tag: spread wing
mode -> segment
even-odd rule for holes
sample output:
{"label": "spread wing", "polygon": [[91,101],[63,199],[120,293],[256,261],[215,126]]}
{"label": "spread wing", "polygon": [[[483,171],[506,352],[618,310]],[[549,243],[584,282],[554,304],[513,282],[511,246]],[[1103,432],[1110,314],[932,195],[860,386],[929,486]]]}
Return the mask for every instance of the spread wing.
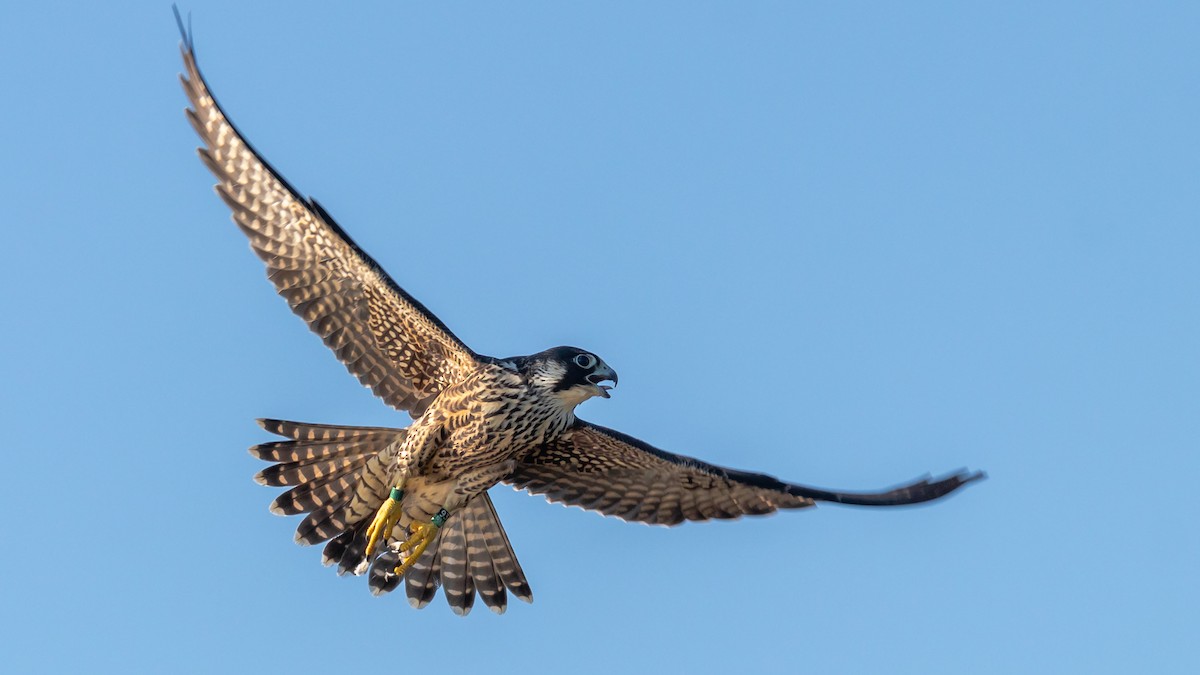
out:
{"label": "spread wing", "polygon": [[333,351],[350,372],[390,406],[419,415],[440,389],[457,380],[478,358],[444,324],[396,284],[313,200],[306,200],[257,153],[230,122],[210,92],[198,68],[190,38],[185,31],[182,50],[187,75],[180,78],[192,106],[186,116],[205,143],[198,154],[217,179],[216,191],[231,209],[234,221],[247,236],[254,252],[265,262],[270,281],[291,307]]}
{"label": "spread wing", "polygon": [[880,493],[835,492],[783,482],[771,476],[719,467],[696,459],[666,452],[619,432],[580,420],[556,441],[543,446],[520,463],[508,483],[554,502],[581,507],[630,521],[673,526],[685,520],[700,521],[771,513],[779,509],[804,508],[820,501],[869,506],[890,506],[920,503],[942,497],[966,483],[982,478],[984,474],[960,472],[932,482],[926,478]]}

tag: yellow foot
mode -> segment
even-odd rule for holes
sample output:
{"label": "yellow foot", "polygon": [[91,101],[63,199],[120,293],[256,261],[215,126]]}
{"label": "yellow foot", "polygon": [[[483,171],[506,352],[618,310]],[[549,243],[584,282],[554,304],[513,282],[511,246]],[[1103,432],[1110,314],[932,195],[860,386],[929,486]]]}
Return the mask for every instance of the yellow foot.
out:
{"label": "yellow foot", "polygon": [[402,576],[413,566],[436,537],[441,525],[445,522],[447,513],[443,510],[433,517],[433,521],[416,523],[412,524],[412,532],[408,539],[399,545],[399,551],[401,555],[401,561],[394,570],[395,575]]}
{"label": "yellow foot", "polygon": [[380,508],[366,533],[368,540],[367,548],[365,550],[365,557],[367,561],[371,560],[373,554],[380,542],[386,542],[389,535],[404,513],[400,507],[400,500],[403,494],[399,487],[391,489],[391,494]]}

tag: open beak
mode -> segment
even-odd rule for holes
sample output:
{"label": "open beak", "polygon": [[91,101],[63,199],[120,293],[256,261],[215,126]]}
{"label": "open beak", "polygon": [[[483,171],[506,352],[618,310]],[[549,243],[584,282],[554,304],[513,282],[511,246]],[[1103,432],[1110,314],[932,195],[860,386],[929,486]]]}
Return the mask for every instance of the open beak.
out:
{"label": "open beak", "polygon": [[[601,362],[592,374],[588,375],[586,379],[591,384],[595,386],[597,390],[597,395],[606,398],[610,398],[609,390],[616,386],[618,378],[617,373],[605,364]],[[612,381],[612,386],[600,384],[606,381]]]}

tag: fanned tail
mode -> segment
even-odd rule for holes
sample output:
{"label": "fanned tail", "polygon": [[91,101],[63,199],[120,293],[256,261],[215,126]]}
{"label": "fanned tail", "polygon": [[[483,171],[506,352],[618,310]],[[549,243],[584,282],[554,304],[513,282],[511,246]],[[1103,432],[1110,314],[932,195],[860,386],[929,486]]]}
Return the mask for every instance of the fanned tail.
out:
{"label": "fanned tail", "polygon": [[404,429],[323,425],[261,418],[258,423],[266,430],[291,440],[264,443],[250,448],[250,453],[257,458],[277,463],[255,474],[255,480],[261,484],[275,486],[295,486],[272,501],[270,510],[278,515],[308,514],[298,526],[295,538],[301,545],[310,545],[333,539],[325,549],[324,564],[339,563],[340,574],[353,568],[352,559],[355,552],[361,557],[363,547],[355,546],[356,533],[364,527],[363,521],[373,516],[388,494],[386,467],[380,456],[401,441],[408,432]]}
{"label": "fanned tail", "polygon": [[[470,612],[477,593],[487,607],[499,615],[507,609],[508,593],[525,602],[532,602],[532,592],[488,494],[484,492],[452,515],[434,542],[404,577],[406,593],[412,606],[418,609],[430,604],[440,586],[452,611],[461,616]],[[372,592],[381,595],[394,590],[402,580],[391,572],[399,561],[398,555],[391,550],[379,555],[371,566],[369,581]]]}
{"label": "fanned tail", "polygon": [[[341,426],[262,419],[258,423],[266,430],[289,440],[265,443],[249,448],[254,457],[274,463],[254,476],[261,485],[292,487],[271,502],[271,512],[281,515],[308,514],[297,528],[296,541],[305,546],[327,541],[323,555],[324,565],[337,565],[339,574],[361,574],[365,569],[366,529],[390,491],[387,474],[388,454],[406,437],[407,429]],[[441,586],[454,613],[464,615],[471,611],[477,591],[484,604],[497,613],[505,612],[509,592],[522,601],[532,602],[532,592],[488,494],[484,492],[452,515],[435,541],[405,576],[406,592],[414,608],[426,607]],[[378,596],[394,590],[402,580],[392,572],[398,563],[398,554],[388,548],[372,561],[368,580],[371,591]]]}

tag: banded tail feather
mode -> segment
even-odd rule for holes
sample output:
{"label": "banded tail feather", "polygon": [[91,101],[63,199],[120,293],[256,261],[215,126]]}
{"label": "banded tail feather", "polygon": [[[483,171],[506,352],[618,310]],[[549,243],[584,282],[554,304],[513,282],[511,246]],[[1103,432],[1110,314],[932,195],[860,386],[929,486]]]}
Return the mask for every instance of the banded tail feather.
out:
{"label": "banded tail feather", "polygon": [[[297,528],[296,541],[305,546],[327,541],[322,560],[326,566],[336,565],[339,575],[369,573],[368,581],[372,594],[381,595],[394,590],[402,580],[390,571],[398,564],[398,555],[388,548],[369,565],[365,558],[366,541],[365,530],[389,493],[386,453],[404,439],[407,429],[327,425],[263,419],[257,422],[268,432],[287,438],[250,447],[251,456],[273,463],[253,477],[262,485],[292,487],[272,501],[271,512],[281,515],[308,514]],[[404,578],[408,600],[416,608],[427,606],[441,586],[452,609],[461,616],[470,612],[477,594],[496,614],[506,611],[508,592],[522,601],[532,602],[532,592],[488,494],[483,493],[453,514],[435,541]],[[407,519],[397,529],[403,532]]]}
{"label": "banded tail feather", "polygon": [[[476,594],[490,610],[498,614],[506,612],[509,593],[521,601],[532,602],[532,592],[488,494],[484,493],[453,513],[435,541],[403,578],[410,605],[418,609],[428,606],[441,586],[449,607],[462,617],[471,611]],[[382,595],[395,589],[402,580],[391,572],[400,560],[398,554],[388,549],[376,559],[370,569],[369,584],[373,594]]]}
{"label": "banded tail feather", "polygon": [[465,615],[472,608],[475,596],[475,590],[472,578],[468,574],[467,563],[466,518],[460,517],[449,520],[442,529],[440,542],[438,547],[441,560],[441,569],[442,591],[454,614]]}

